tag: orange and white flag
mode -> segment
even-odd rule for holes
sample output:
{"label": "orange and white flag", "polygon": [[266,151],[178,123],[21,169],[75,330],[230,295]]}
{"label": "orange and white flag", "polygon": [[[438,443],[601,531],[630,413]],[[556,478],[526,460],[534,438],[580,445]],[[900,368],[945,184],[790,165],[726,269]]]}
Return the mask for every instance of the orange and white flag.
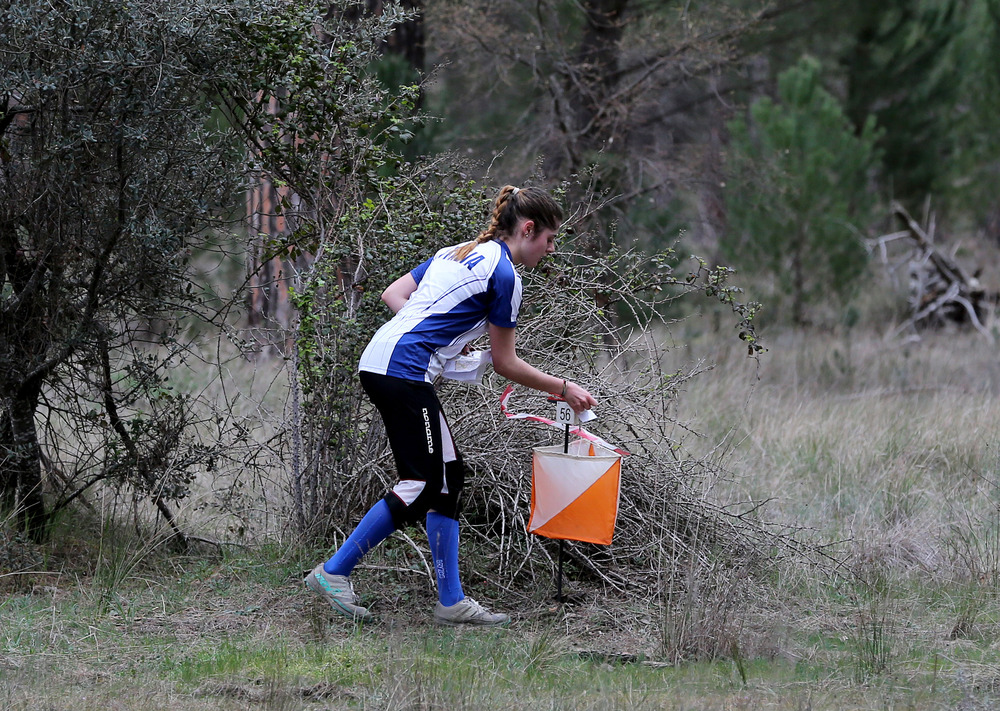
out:
{"label": "orange and white flag", "polygon": [[616,522],[620,489],[621,455],[603,446],[582,440],[574,440],[568,453],[564,453],[562,445],[533,448],[531,512],[527,528],[529,532],[549,538],[581,541],[607,545],[611,544]]}

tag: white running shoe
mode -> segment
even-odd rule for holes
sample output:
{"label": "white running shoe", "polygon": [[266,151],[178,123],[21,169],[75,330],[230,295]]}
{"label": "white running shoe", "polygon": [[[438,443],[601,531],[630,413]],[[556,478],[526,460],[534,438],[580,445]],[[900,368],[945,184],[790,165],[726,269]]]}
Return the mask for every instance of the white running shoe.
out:
{"label": "white running shoe", "polygon": [[348,576],[332,575],[325,572],[322,563],[307,575],[304,581],[307,586],[322,596],[331,606],[333,610],[339,614],[357,621],[372,621],[375,617],[365,608],[358,605],[358,600]]}
{"label": "white running shoe", "polygon": [[469,625],[480,626],[497,626],[506,624],[510,621],[510,617],[502,613],[493,613],[489,611],[472,598],[466,596],[454,605],[447,607],[438,602],[434,612],[434,619],[436,623],[449,626]]}

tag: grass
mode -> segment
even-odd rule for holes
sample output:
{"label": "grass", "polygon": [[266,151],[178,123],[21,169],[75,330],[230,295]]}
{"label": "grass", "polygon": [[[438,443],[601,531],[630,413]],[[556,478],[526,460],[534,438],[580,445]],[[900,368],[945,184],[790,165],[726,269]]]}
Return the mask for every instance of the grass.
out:
{"label": "grass", "polygon": [[[582,602],[562,608],[551,602],[551,590],[487,590],[489,601],[515,614],[506,630],[451,630],[429,624],[433,593],[410,543],[397,540],[371,558],[357,575],[359,592],[380,614],[381,622],[360,628],[330,615],[301,586],[300,576],[327,552],[300,549],[294,542],[200,548],[180,557],[154,535],[66,515],[46,549],[33,548],[4,531],[0,550],[0,709],[696,709],[994,708],[1000,701],[1000,493],[1000,371],[993,348],[975,336],[930,335],[919,343],[898,344],[856,332],[847,350],[838,336],[777,335],[758,368],[712,335],[691,336],[684,358],[709,356],[718,366],[694,381],[681,399],[684,416],[705,437],[685,440],[691,451],[720,460],[733,475],[713,492],[719,499],[767,501],[760,514],[826,546],[840,566],[819,568],[792,561],[775,570],[766,595],[751,589],[732,571],[709,567],[684,571],[684,584],[660,600],[637,599],[577,582]],[[702,661],[691,661],[683,651],[700,647]],[[484,592],[482,581],[473,580],[469,592]]]}
{"label": "grass", "polygon": [[[864,680],[858,680],[856,645],[865,642],[852,636],[851,617],[867,612],[869,601],[844,600],[841,619],[831,616],[837,601],[828,592],[819,628],[792,637],[780,656],[664,666],[652,658],[604,659],[574,649],[585,639],[566,631],[587,610],[530,609],[509,630],[453,630],[433,627],[413,612],[429,609],[428,600],[389,611],[381,624],[359,628],[329,616],[290,579],[277,586],[255,557],[224,561],[170,559],[156,562],[179,576],[154,582],[144,578],[128,578],[120,594],[129,600],[128,614],[104,611],[83,585],[56,580],[48,589],[10,597],[0,612],[4,623],[0,635],[0,697],[8,708],[269,708],[645,709],[756,708],[865,708],[905,702],[914,708],[945,708],[982,685],[986,669],[998,662],[989,639],[948,644],[942,637],[923,649],[906,640],[909,633],[886,627],[899,645],[888,667],[868,668]],[[897,610],[885,606],[881,612],[898,620]]]}

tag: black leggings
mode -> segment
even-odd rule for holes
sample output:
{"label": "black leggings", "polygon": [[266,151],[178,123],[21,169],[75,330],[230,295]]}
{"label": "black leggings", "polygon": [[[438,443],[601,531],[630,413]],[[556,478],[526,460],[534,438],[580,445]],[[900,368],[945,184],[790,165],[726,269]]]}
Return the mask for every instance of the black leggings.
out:
{"label": "black leggings", "polygon": [[461,456],[454,443],[433,384],[362,371],[360,377],[363,388],[381,415],[395,460],[400,481],[385,497],[397,528],[418,522],[431,509],[451,518],[457,518],[461,509],[461,495],[464,484],[464,468]]}

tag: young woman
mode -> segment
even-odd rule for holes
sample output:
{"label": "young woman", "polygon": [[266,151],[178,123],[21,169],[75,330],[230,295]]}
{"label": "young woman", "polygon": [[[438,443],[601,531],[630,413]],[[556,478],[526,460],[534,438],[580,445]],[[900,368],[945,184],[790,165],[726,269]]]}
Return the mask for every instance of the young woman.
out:
{"label": "young woman", "polygon": [[381,297],[396,315],[377,331],[361,357],[359,368],[362,386],[382,416],[398,471],[399,483],[371,509],[332,558],[314,568],[304,582],[323,597],[337,613],[359,620],[372,619],[371,612],[358,604],[349,576],[361,557],[400,527],[418,522],[424,516],[437,579],[439,599],[433,618],[441,625],[497,625],[509,622],[509,616],[489,611],[464,594],[458,575],[459,510],[465,470],[432,384],[449,359],[459,356],[468,343],[488,333],[495,372],[524,386],[559,395],[578,413],[597,404],[587,391],[573,382],[539,371],[516,356],[515,330],[521,299],[521,279],[514,266],[533,267],[554,249],[554,238],[562,220],[561,209],[543,189],[505,186],[497,196],[490,224],[474,241],[444,249],[390,285]]}

